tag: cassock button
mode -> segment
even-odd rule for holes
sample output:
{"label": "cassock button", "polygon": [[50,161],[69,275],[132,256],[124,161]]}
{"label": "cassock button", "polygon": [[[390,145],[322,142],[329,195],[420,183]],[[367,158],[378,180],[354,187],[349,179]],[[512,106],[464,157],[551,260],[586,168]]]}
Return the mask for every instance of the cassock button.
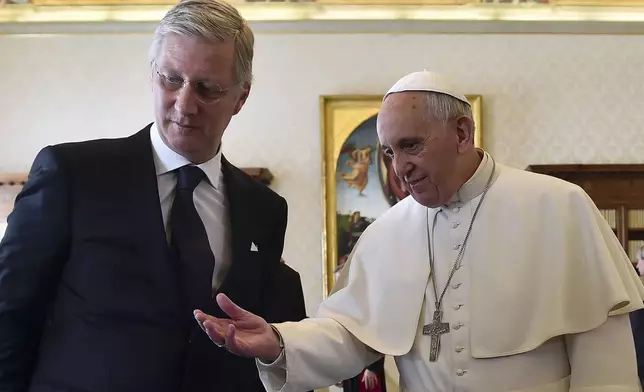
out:
{"label": "cassock button", "polygon": [[461,245],[459,244],[455,244],[453,247],[454,250],[458,250],[459,249]]}
{"label": "cassock button", "polygon": [[459,369],[456,371],[456,375],[458,376],[462,376],[464,375],[466,371],[462,370],[463,369]]}
{"label": "cassock button", "polygon": [[462,306],[462,304],[457,304],[453,306],[454,311],[455,310],[459,310]]}
{"label": "cassock button", "polygon": [[462,323],[456,323],[458,324],[454,324],[452,328],[455,330],[459,330],[463,325]]}
{"label": "cassock button", "polygon": [[462,347],[458,347],[454,350],[458,353],[460,353],[465,349]]}
{"label": "cassock button", "polygon": [[460,211],[460,207],[455,207],[453,211],[456,213],[458,213]]}
{"label": "cassock button", "polygon": [[461,223],[457,222],[453,222],[452,224],[452,228],[456,229],[459,225]]}
{"label": "cassock button", "polygon": [[458,289],[461,285],[461,283],[455,283],[450,286],[454,289]]}

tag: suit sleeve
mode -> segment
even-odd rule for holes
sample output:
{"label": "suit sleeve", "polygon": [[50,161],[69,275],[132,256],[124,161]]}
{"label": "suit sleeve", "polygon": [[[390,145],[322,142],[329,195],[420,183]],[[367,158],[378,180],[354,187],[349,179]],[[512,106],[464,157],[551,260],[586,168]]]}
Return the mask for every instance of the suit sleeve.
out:
{"label": "suit sleeve", "polygon": [[266,315],[266,322],[273,323],[291,321],[299,321],[307,317],[303,292],[300,277],[298,273],[285,264],[279,264],[273,274],[271,284],[264,298],[268,301]]}
{"label": "suit sleeve", "polygon": [[4,392],[21,392],[27,390],[34,367],[41,334],[60,277],[60,273],[67,253],[69,238],[68,211],[68,198],[65,180],[59,163],[56,159],[52,147],[47,147],[38,154],[30,171],[28,181],[16,198],[13,210],[9,217],[6,233],[0,245],[0,390]]}
{"label": "suit sleeve", "polygon": [[260,245],[271,255],[271,258],[275,258],[276,262],[280,260],[283,252],[287,225],[288,213],[288,205],[285,199],[280,196],[278,196],[270,209],[269,216],[273,218],[266,237],[265,238],[265,243]]}
{"label": "suit sleeve", "polygon": [[299,273],[295,272],[295,276],[293,280],[293,288],[291,294],[292,307],[291,310],[291,315],[286,321],[299,321],[304,319],[307,317],[306,310],[304,295],[300,277]]}
{"label": "suit sleeve", "polygon": [[570,392],[640,392],[640,387],[637,371],[636,356],[628,314],[609,317],[604,324],[590,331],[565,336],[571,371]]}

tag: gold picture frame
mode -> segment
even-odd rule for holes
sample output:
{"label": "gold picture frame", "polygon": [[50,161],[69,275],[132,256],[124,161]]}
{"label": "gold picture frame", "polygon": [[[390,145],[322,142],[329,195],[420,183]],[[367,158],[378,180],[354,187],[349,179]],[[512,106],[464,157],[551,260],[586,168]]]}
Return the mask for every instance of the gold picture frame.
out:
{"label": "gold picture frame", "polygon": [[[381,157],[375,133],[375,118],[381,107],[382,95],[332,95],[320,97],[321,140],[324,214],[323,222],[323,295],[326,299],[334,284],[338,267],[344,263],[339,261],[339,255],[344,260],[364,227],[396,201],[396,196],[388,190],[386,169]],[[482,95],[468,95],[467,99],[471,102],[474,120],[476,124],[475,143],[477,147],[483,146]],[[366,198],[370,198],[368,210],[372,212],[365,217],[360,211],[349,208],[355,197],[366,197],[358,201],[364,206]],[[352,170],[348,173],[339,171],[340,160]],[[345,210],[341,213],[338,209],[338,193],[342,191],[340,203]],[[356,228],[339,231],[338,226]],[[348,192],[353,192],[354,196],[345,197]],[[349,140],[355,137],[356,142]]]}

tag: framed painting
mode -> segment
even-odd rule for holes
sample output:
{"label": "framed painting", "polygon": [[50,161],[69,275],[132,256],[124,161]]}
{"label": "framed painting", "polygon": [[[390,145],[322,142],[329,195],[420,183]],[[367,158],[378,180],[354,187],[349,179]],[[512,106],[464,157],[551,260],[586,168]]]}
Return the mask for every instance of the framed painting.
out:
{"label": "framed painting", "polygon": [[[376,131],[376,120],[383,96],[375,95],[362,96],[322,96],[320,100],[324,209],[323,252],[323,294],[325,298],[334,285],[338,272],[346,261],[358,238],[368,225],[389,208],[408,195],[390,169],[390,161],[381,150]],[[476,124],[475,144],[478,148],[483,145],[482,116],[481,111],[482,99],[481,95],[467,95],[472,105],[474,120]]]}

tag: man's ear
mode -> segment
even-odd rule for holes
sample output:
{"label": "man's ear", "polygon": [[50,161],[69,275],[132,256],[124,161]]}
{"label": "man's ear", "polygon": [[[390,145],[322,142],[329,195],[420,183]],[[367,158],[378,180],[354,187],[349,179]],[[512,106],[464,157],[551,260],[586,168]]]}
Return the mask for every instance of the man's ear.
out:
{"label": "man's ear", "polygon": [[456,119],[456,131],[458,139],[458,148],[459,152],[465,151],[470,148],[474,145],[474,140],[475,126],[474,122],[470,117],[466,116],[462,116]]}
{"label": "man's ear", "polygon": [[242,89],[243,89],[241,94],[235,106],[233,115],[236,115],[241,110],[245,103],[250,93],[251,87],[250,83],[246,82],[245,82]]}

